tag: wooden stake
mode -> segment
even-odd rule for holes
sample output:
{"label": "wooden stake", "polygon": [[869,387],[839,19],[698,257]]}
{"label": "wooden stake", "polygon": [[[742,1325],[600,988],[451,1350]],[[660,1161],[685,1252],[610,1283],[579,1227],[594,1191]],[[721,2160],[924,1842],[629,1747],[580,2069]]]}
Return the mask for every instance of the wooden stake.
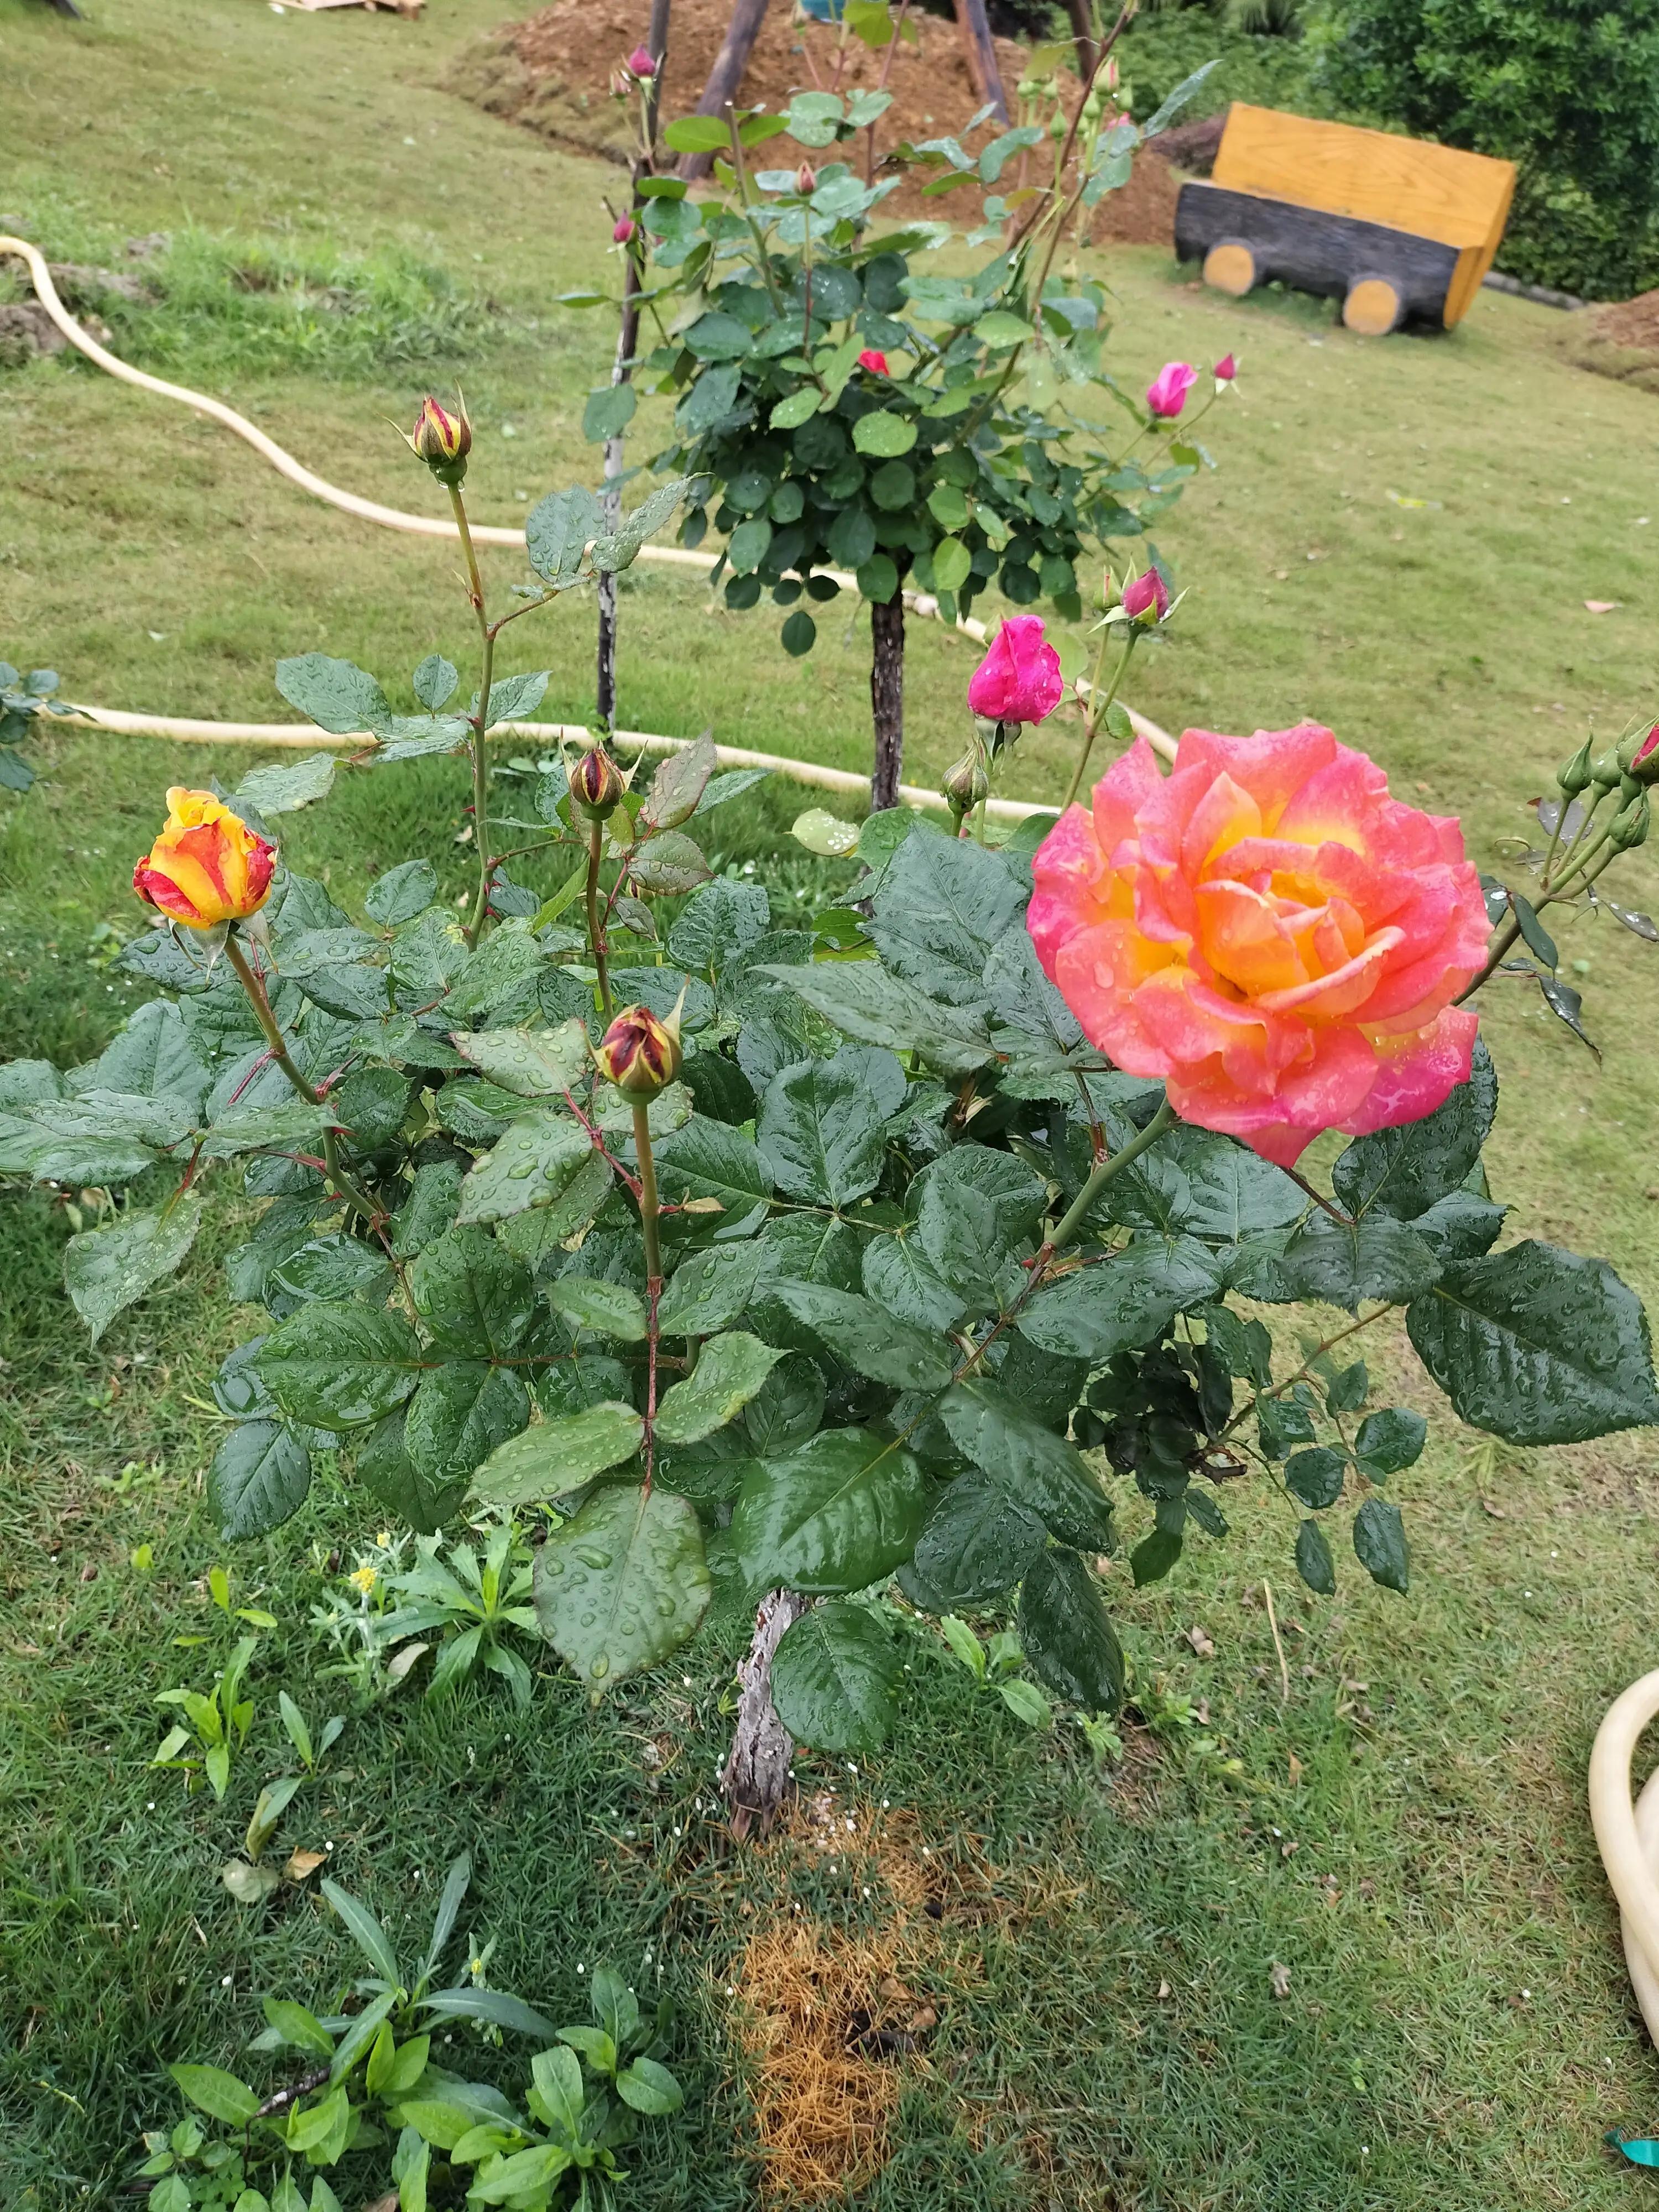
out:
{"label": "wooden stake", "polygon": [[[725,39],[715,59],[695,113],[724,118],[729,106],[736,104],[750,57],[765,16],[768,0],[736,0]],[[713,152],[687,154],[681,162],[679,174],[689,181],[708,175],[713,164]]]}
{"label": "wooden stake", "polygon": [[980,105],[990,104],[999,122],[1006,128],[1009,122],[1009,112],[1001,81],[984,0],[954,0],[956,16]]}

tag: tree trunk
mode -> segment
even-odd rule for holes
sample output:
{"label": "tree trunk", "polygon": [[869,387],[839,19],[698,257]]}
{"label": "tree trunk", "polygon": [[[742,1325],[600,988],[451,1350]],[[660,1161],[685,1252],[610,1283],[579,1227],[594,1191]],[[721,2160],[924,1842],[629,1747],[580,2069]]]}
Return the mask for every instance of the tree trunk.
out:
{"label": "tree trunk", "polygon": [[[738,98],[747,64],[766,12],[767,0],[735,0],[725,39],[714,63],[696,113],[723,118]],[[708,175],[714,156],[708,152],[685,155],[680,165],[679,174],[689,181]]]}
{"label": "tree trunk", "polygon": [[1009,123],[1009,114],[984,0],[954,0],[956,16],[980,105],[991,104],[996,118],[1006,127]]}
{"label": "tree trunk", "polygon": [[1067,13],[1072,25],[1077,51],[1078,66],[1081,85],[1085,88],[1089,86],[1096,66],[1096,52],[1093,33],[1093,26],[1089,0],[1066,0]]}
{"label": "tree trunk", "polygon": [[721,1778],[733,1838],[742,1842],[757,1822],[763,1835],[769,1830],[787,1788],[793,1742],[772,1704],[770,1683],[772,1659],[785,1632],[810,1609],[812,1600],[781,1589],[769,1593],[759,1607],[749,1654],[738,1669],[741,1690],[736,1727]]}
{"label": "tree trunk", "polygon": [[[641,220],[643,204],[637,187],[642,176],[654,169],[658,112],[667,41],[671,0],[653,0],[647,43],[657,65],[646,97],[645,132],[646,156],[633,164],[629,214],[636,225]],[[596,700],[598,719],[607,729],[614,726],[617,713],[617,579],[613,571],[599,578]],[[639,265],[632,250],[626,252],[623,310],[611,381],[613,387],[630,380],[639,334]],[[605,440],[601,500],[607,530],[614,532],[620,522],[620,480],[624,470],[624,440],[621,434]]]}
{"label": "tree trunk", "polygon": [[904,604],[901,587],[888,604],[871,603],[872,649],[871,692],[874,738],[874,753],[871,800],[872,812],[896,806],[902,770],[903,714]]}

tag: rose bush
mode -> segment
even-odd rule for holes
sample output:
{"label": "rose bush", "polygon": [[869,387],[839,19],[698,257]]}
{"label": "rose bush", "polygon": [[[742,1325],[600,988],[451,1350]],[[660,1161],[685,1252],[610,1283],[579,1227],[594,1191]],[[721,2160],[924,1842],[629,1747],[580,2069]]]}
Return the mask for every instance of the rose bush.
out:
{"label": "rose bush", "polygon": [[[1611,755],[1565,764],[1530,892],[1474,877],[1455,826],[1392,801],[1376,768],[1313,725],[1243,739],[1189,731],[1170,775],[1137,746],[1101,778],[1091,809],[1031,816],[999,847],[897,810],[869,817],[839,899],[775,914],[763,885],[712,872],[697,832],[754,771],[720,776],[706,738],[641,776],[598,742],[543,774],[532,802],[565,878],[545,900],[514,878],[495,848],[487,732],[532,711],[547,678],[495,668],[506,623],[629,560],[684,489],[670,484],[614,531],[591,493],[552,495],[528,519],[533,581],[495,619],[468,562],[481,674],[471,708],[452,712],[459,671],[434,653],[412,676],[421,714],[398,712],[371,674],[316,653],[279,664],[279,688],[325,730],[358,733],[360,773],[422,755],[465,754],[479,884],[464,923],[419,856],[386,871],[349,905],[283,862],[271,819],[325,797],[337,767],[327,754],[252,770],[234,793],[184,794],[138,877],[164,910],[124,957],[158,994],[91,1066],[0,1068],[0,1172],[108,1193],[106,1219],[66,1246],[70,1293],[97,1333],[187,1258],[216,1175],[262,1208],[224,1266],[229,1297],[264,1316],[213,1385],[227,1426],[207,1486],[228,1536],[262,1536],[337,1482],[428,1531],[464,1512],[516,1511],[538,1535],[534,1602],[548,1641],[594,1695],[779,1591],[799,1614],[775,1649],[776,1710],[793,1734],[826,1750],[879,1744],[906,1677],[900,1614],[1017,1606],[1026,1661],[1055,1696],[1106,1711],[1123,1694],[1123,1662],[1091,1559],[1121,1545],[1138,1583],[1166,1574],[1188,1543],[1225,1537],[1228,1486],[1252,1479],[1284,1503],[1296,1568],[1315,1592],[1337,1587],[1334,1527],[1372,1579],[1403,1589],[1409,1548],[1389,1483],[1423,1450],[1425,1417],[1378,1394],[1356,1340],[1393,1315],[1461,1419],[1519,1445],[1579,1440],[1659,1419],[1645,1315],[1611,1267],[1534,1239],[1509,1244],[1481,1164],[1498,1085],[1464,998],[1523,939],[1548,1002],[1577,1024],[1540,913],[1591,898],[1649,822],[1644,722]],[[1000,706],[1041,706],[1054,689],[1044,639],[1014,629],[988,655]],[[1284,1166],[1328,1128],[1351,1132],[1323,1188]],[[467,543],[459,432],[428,440]],[[1143,619],[1113,603],[1099,627],[1127,655]]]}
{"label": "rose bush", "polygon": [[1264,1157],[1287,1167],[1327,1127],[1355,1135],[1421,1119],[1468,1077],[1477,1018],[1453,1004],[1484,965],[1490,927],[1480,885],[1455,820],[1428,815],[1389,798],[1382,771],[1315,724],[1238,739],[1188,729],[1167,779],[1143,738],[1096,786],[1091,810],[1069,809],[1036,855],[1030,927],[1041,962],[1089,1037],[1127,1073],[1164,1079],[1170,1103],[1186,1121],[1239,1137]]}

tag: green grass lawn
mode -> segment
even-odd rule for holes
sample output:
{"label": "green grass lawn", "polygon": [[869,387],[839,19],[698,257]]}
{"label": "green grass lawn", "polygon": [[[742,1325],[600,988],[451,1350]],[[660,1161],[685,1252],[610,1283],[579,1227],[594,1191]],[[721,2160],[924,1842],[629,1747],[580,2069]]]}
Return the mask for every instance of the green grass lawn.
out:
{"label": "green grass lawn", "polygon": [[[1653,1490],[1646,1440],[1504,1456],[1481,1473],[1401,1340],[1373,1357],[1398,1397],[1435,1415],[1431,1450],[1399,1484],[1416,1552],[1409,1598],[1371,1591],[1351,1563],[1334,1606],[1279,1585],[1288,1534],[1261,1503],[1150,1591],[1108,1578],[1160,1729],[1099,1771],[1075,1727],[1036,1737],[977,1700],[939,1644],[912,1655],[927,1687],[886,1757],[840,1789],[890,1814],[942,1909],[916,1921],[907,1974],[941,2016],[892,2120],[888,2164],[855,2201],[893,2212],[1359,2212],[1613,2206],[1633,2185],[1601,2148],[1604,2127],[1650,2125],[1659,2094],[1583,1808],[1583,1760],[1604,1704],[1651,1660]],[[0,1250],[0,2203],[43,2211],[118,2200],[139,2127],[173,2117],[167,2061],[234,2058],[266,1990],[325,2002],[351,1970],[341,1931],[307,1902],[245,1913],[218,1884],[263,1778],[280,1766],[277,1688],[326,1711],[309,1609],[376,1528],[350,1493],[323,1483],[302,1520],[228,1558],[238,1598],[275,1613],[254,1670],[255,1734],[222,1808],[149,1769],[162,1688],[204,1678],[230,1638],[203,1579],[223,1552],[199,1497],[215,1426],[199,1406],[232,1335],[215,1259],[238,1235],[226,1205],[174,1293],[129,1312],[91,1352],[60,1291],[64,1209],[8,1194]],[[594,469],[580,413],[608,357],[605,329],[551,302],[602,269],[615,175],[506,129],[438,89],[447,56],[507,0],[430,0],[424,19],[273,11],[256,0],[94,0],[78,27],[33,0],[0,0],[9,132],[0,218],[60,258],[118,262],[129,236],[189,233],[197,288],[119,343],[148,366],[226,394],[325,476],[400,507],[433,499],[394,434],[428,380],[464,382],[477,428],[475,511],[490,521]],[[1162,722],[1249,729],[1314,715],[1376,755],[1407,799],[1464,815],[1476,857],[1495,866],[1565,753],[1650,706],[1659,509],[1652,398],[1565,366],[1549,312],[1487,294],[1455,337],[1354,341],[1307,302],[1228,302],[1187,287],[1157,252],[1103,261],[1121,306],[1114,365],[1138,384],[1169,356],[1241,356],[1240,390],[1208,422],[1221,472],[1191,489],[1161,541],[1192,587],[1171,643],[1135,671],[1134,702]],[[628,2202],[659,2212],[758,2202],[740,1960],[750,1936],[797,1905],[854,1936],[891,1921],[897,1892],[828,1876],[810,1851],[722,1855],[708,1790],[727,1727],[731,1650],[709,1638],[597,1716],[550,1669],[526,1719],[491,1690],[381,1705],[350,1723],[329,1783],[295,1803],[283,1842],[314,1844],[412,1947],[444,1864],[466,1845],[494,1978],[569,2019],[602,1960],[674,1994],[689,2111],[640,2146]],[[62,671],[67,696],[160,713],[285,720],[270,675],[279,654],[323,647],[395,676],[434,646],[464,659],[469,622],[447,551],[325,511],[215,427],[63,360],[1,375],[0,654]],[[1602,1066],[1511,983],[1486,1009],[1505,1097],[1488,1160],[1511,1228],[1603,1253],[1650,1297],[1656,1170],[1646,1159],[1659,981],[1645,948],[1602,920],[1569,933]],[[252,754],[65,732],[40,743],[40,785],[0,809],[0,1053],[88,1055],[140,994],[95,960],[97,926],[136,923],[127,879],[170,782],[234,776]],[[867,640],[830,621],[805,662],[783,654],[772,617],[727,613],[695,579],[641,566],[624,580],[621,709],[627,723],[858,767],[868,764]],[[290,854],[351,904],[374,869],[447,843],[466,798],[455,763],[418,763],[291,818]],[[961,746],[968,642],[914,626],[908,772],[931,778]],[[787,901],[818,878],[786,835],[803,795],[777,779],[717,818],[725,862],[752,861]],[[224,287],[227,264],[356,285],[380,318],[371,349]],[[517,627],[512,665],[550,666],[550,714],[591,708],[592,611],[575,604]],[[1049,727],[1025,739],[1008,781],[1033,799],[1062,790],[1071,736]],[[1267,1572],[1290,1615],[1288,1702],[1255,1586]],[[1659,896],[1645,853],[1624,879],[1632,904]]]}

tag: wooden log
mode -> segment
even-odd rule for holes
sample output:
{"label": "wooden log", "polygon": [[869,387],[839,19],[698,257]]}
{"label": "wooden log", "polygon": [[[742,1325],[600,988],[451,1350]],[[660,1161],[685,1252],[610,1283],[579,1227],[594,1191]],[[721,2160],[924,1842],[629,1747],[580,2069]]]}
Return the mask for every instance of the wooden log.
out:
{"label": "wooden log", "polygon": [[1066,10],[1071,24],[1077,52],[1079,82],[1085,87],[1091,83],[1096,65],[1096,53],[1093,21],[1089,0],[1066,0]]}
{"label": "wooden log", "polygon": [[[1358,287],[1376,283],[1391,288],[1397,308],[1382,330],[1408,319],[1444,325],[1449,293],[1459,270],[1460,252],[1456,247],[1401,230],[1210,184],[1184,184],[1177,202],[1175,232],[1177,257],[1243,274],[1248,255],[1252,283],[1279,280],[1298,289],[1347,301]],[[1382,304],[1381,293],[1364,292],[1356,312],[1362,319],[1350,326],[1371,330]],[[1224,289],[1249,289],[1229,281]]]}
{"label": "wooden log", "polygon": [[991,106],[1000,123],[1007,127],[1009,112],[996,58],[995,49],[984,0],[954,0],[955,12],[979,104]]}
{"label": "wooden log", "polygon": [[[737,100],[749,58],[765,16],[768,0],[736,0],[725,38],[713,64],[696,114],[723,118]],[[686,154],[680,165],[679,174],[689,181],[707,175],[713,165],[713,153]]]}

